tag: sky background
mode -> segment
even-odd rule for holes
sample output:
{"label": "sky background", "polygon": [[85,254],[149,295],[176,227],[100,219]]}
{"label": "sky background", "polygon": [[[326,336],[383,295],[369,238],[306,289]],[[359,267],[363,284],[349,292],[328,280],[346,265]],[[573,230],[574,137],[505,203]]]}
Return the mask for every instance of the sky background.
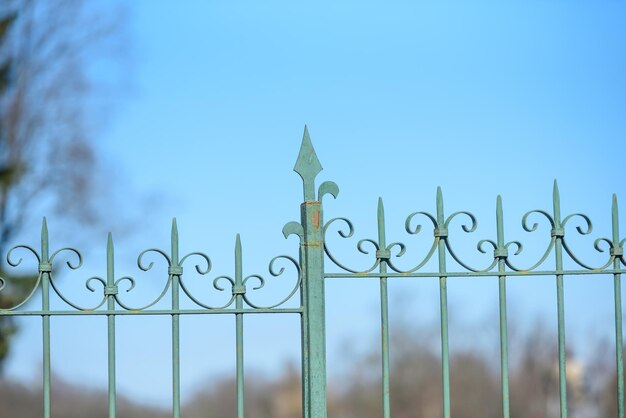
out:
{"label": "sky background", "polygon": [[[610,236],[611,193],[625,199],[623,142],[626,137],[626,4],[621,1],[533,1],[506,2],[317,2],[313,5],[290,2],[137,1],[130,3],[129,54],[133,89],[120,97],[118,112],[97,138],[107,169],[107,183],[124,198],[106,207],[112,223],[129,213],[140,214],[133,231],[116,231],[116,272],[134,275],[140,283],[128,300],[138,304],[158,295],[164,283],[164,265],[160,274],[139,273],[133,263],[139,251],[153,246],[167,249],[172,216],[178,219],[182,252],[202,251],[212,256],[214,275],[232,274],[235,233],[242,233],[244,273],[266,273],[268,260],[279,254],[297,255],[297,239],[281,237],[284,223],[298,219],[302,193],[300,177],[292,171],[306,123],[323,169],[317,181],[334,180],[341,190],[338,200],[325,199],[325,218],[346,216],[355,222],[357,238],[375,238],[377,198],[385,197],[388,239],[411,243],[416,259],[432,237],[407,237],[402,226],[407,215],[420,209],[434,213],[436,186],[443,188],[446,211],[469,210],[478,217],[478,231],[465,235],[458,220],[450,232],[457,251],[477,265],[489,265],[490,254],[481,258],[474,247],[481,238],[495,238],[495,203],[498,193],[503,196],[506,240],[518,239],[526,245],[518,264],[531,265],[549,241],[549,228],[544,222],[533,235],[521,230],[520,219],[528,209],[552,210],[552,181],[558,178],[563,214],[585,212],[595,223],[591,237],[572,238],[572,245],[583,258],[599,265],[606,255],[593,251],[593,239]],[[118,367],[120,392],[146,402],[169,405],[170,354],[168,318],[119,318],[118,323]],[[328,359],[330,375],[339,374],[351,356],[378,344],[378,282],[327,280]],[[182,319],[182,390],[188,396],[216,375],[230,372],[234,366],[234,318],[205,316]],[[106,384],[106,319],[53,319],[53,367],[61,377],[100,388]],[[450,349],[468,346],[497,352],[497,282],[493,279],[449,279]],[[593,351],[595,341],[613,340],[612,277],[567,277],[565,287],[567,336],[583,358]],[[246,370],[276,374],[288,361],[298,362],[299,338],[298,316],[246,318]],[[511,279],[508,283],[512,337],[538,321],[556,331],[556,295],[553,277]],[[391,316],[398,329],[435,329],[438,325],[438,288],[436,279],[393,281],[390,286]],[[40,373],[41,338],[38,318],[28,318],[18,338],[7,371],[19,379],[37,379]],[[86,277],[104,272],[106,235],[90,249],[83,271],[64,276],[63,289],[86,304],[93,301],[81,285]],[[363,262],[353,246],[333,240],[343,258],[356,265]],[[285,287],[278,284],[259,297],[278,299]],[[59,228],[50,218],[52,243]],[[440,344],[436,332],[431,343]]]}

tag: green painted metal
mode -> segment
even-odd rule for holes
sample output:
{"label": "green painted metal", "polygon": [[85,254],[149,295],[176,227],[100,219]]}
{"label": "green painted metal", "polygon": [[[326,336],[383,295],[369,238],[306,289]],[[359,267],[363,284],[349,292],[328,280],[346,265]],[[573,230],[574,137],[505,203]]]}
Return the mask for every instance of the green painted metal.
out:
{"label": "green painted metal", "polygon": [[304,344],[302,348],[303,378],[303,417],[308,418],[323,418],[327,417],[326,392],[325,316],[323,263],[324,259],[323,242],[323,222],[321,200],[323,193],[321,187],[316,201],[315,198],[315,177],[322,171],[322,167],[312,146],[307,128],[305,127],[302,144],[294,169],[303,179],[304,201],[301,206],[302,244],[302,255],[301,266],[303,273],[303,302],[302,331]]}
{"label": "green painted metal", "polygon": [[[180,314],[174,312],[172,315],[172,414],[173,418],[180,418]],[[178,232],[176,218],[172,220],[171,243],[171,264],[168,270],[171,282],[172,290],[172,311],[178,312],[180,308],[180,277],[182,274],[182,268],[179,263]]]}
{"label": "green painted metal", "polygon": [[[471,212],[457,211],[445,217],[442,189],[437,187],[435,215],[424,211],[412,212],[405,220],[405,232],[411,236],[427,237],[430,246],[422,258],[412,259],[412,268],[399,267],[397,259],[405,256],[407,245],[401,242],[387,243],[385,212],[382,197],[377,202],[377,239],[360,239],[356,246],[360,253],[372,257],[365,268],[352,266],[333,253],[331,234],[335,229],[341,239],[350,239],[356,232],[350,219],[339,217],[324,222],[322,198],[327,194],[337,197],[340,190],[335,183],[327,181],[316,187],[315,181],[322,169],[306,127],[294,170],[302,178],[304,200],[300,207],[300,222],[287,222],[282,231],[286,238],[293,234],[299,237],[298,257],[281,255],[269,260],[268,275],[243,273],[243,250],[239,234],[235,241],[234,275],[216,275],[212,282],[214,291],[223,295],[226,302],[220,305],[209,304],[187,287],[182,266],[189,260],[195,260],[191,273],[206,276],[213,270],[211,260],[206,254],[196,251],[180,257],[177,221],[172,220],[170,252],[150,247],[137,256],[137,266],[141,272],[156,271],[155,262],[143,262],[148,252],[165,262],[168,271],[162,273],[164,286],[158,297],[143,306],[131,306],[117,289],[123,281],[128,292],[135,288],[135,278],[128,276],[116,277],[113,239],[107,236],[106,277],[91,277],[84,282],[89,291],[102,293],[99,303],[84,307],[65,295],[56,284],[55,275],[65,266],[54,259],[61,252],[69,252],[71,257],[64,265],[75,271],[82,267],[82,255],[74,248],[62,248],[50,254],[46,218],[42,223],[40,251],[26,245],[17,245],[7,253],[7,263],[16,268],[23,260],[12,257],[15,250],[25,251],[36,257],[39,276],[31,292],[15,306],[0,310],[0,316],[38,316],[42,318],[43,354],[42,365],[44,418],[51,417],[51,316],[107,316],[108,388],[109,417],[116,417],[116,316],[162,315],[171,317],[172,379],[172,417],[181,417],[181,355],[180,322],[183,315],[233,315],[235,319],[236,412],[238,417],[244,417],[245,396],[244,319],[247,314],[291,314],[300,316],[302,375],[302,415],[306,418],[323,418],[327,417],[325,317],[325,280],[335,278],[376,279],[380,286],[381,360],[381,417],[391,418],[391,379],[389,333],[389,288],[395,280],[419,279],[438,280],[440,293],[441,355],[443,416],[450,417],[454,399],[450,391],[450,377],[454,370],[449,361],[447,286],[450,277],[468,278],[493,277],[498,283],[502,416],[508,418],[515,411],[510,411],[507,300],[507,277],[555,276],[557,289],[557,309],[560,416],[567,417],[567,393],[564,295],[564,279],[569,276],[613,275],[614,284],[616,372],[618,377],[616,386],[618,417],[624,418],[624,380],[621,287],[621,277],[625,270],[624,247],[626,240],[620,240],[617,197],[613,194],[611,238],[597,238],[594,244],[596,251],[605,252],[601,246],[608,246],[608,260],[601,265],[591,266],[577,257],[568,244],[567,222],[576,216],[584,224],[575,228],[579,235],[589,235],[592,230],[591,220],[581,212],[562,217],[558,185],[554,181],[552,211],[532,210],[522,216],[521,225],[529,234],[538,230],[538,222],[530,222],[533,217],[545,218],[551,227],[549,243],[537,262],[528,266],[518,266],[514,258],[523,251],[520,241],[505,241],[502,197],[498,196],[496,202],[496,238],[478,240],[477,250],[485,255],[491,247],[493,254],[481,268],[466,263],[454,249],[450,225],[455,218],[462,217],[470,220],[461,226],[462,232],[471,233],[477,229],[477,220]],[[265,286],[266,279],[280,277],[293,280],[293,288],[273,304],[263,305],[255,302],[255,292]],[[41,294],[41,310],[23,310],[23,305]],[[51,309],[51,298],[57,298],[65,306],[59,309]],[[421,233],[427,229],[418,219],[432,225],[431,234]],[[172,298],[168,309],[160,303],[168,295]],[[544,267],[554,253],[554,269]],[[575,269],[565,269],[566,262],[574,265]],[[0,292],[6,282],[0,277]],[[253,280],[257,286],[247,286],[248,280]],[[436,258],[437,268],[429,271]],[[366,246],[372,246],[376,252],[368,251]]]}
{"label": "green painted metal", "polygon": [[41,258],[39,266],[39,273],[41,277],[42,295],[42,306],[43,358],[43,410],[45,418],[50,418],[51,414],[51,387],[50,338],[50,315],[46,314],[50,311],[50,279],[51,265],[49,257],[49,251],[48,230],[45,216],[42,223],[41,242]]}
{"label": "green painted metal", "polygon": [[434,231],[434,235],[437,242],[438,255],[440,294],[440,312],[441,334],[442,375],[443,405],[443,414],[444,418],[450,418],[450,382],[449,359],[448,326],[447,291],[446,260],[446,255],[445,248],[448,231],[444,216],[443,195],[440,187],[438,186],[436,200],[437,226]]}
{"label": "green painted metal", "polygon": [[385,218],[382,198],[378,199],[378,237],[379,249],[377,252],[377,258],[380,262],[379,267],[379,271],[381,275],[380,280],[381,318],[381,344],[382,366],[382,390],[383,412],[383,417],[388,418],[391,416],[390,407],[390,381],[389,358],[389,330],[388,307],[388,293],[387,278],[383,275],[387,273],[387,261],[390,257],[390,251],[386,249]]}
{"label": "green painted metal", "polygon": [[[509,399],[509,375],[508,352],[508,335],[506,285],[506,276],[499,275],[498,279],[499,283],[499,308],[500,342],[501,374],[502,413],[504,418],[508,418],[510,414]],[[508,250],[505,245],[504,236],[502,199],[500,195],[497,196],[496,211],[497,245],[494,251],[494,256],[497,260],[498,264],[498,273],[504,273],[506,260],[508,256]]]}
{"label": "green painted metal", "polygon": [[[108,355],[108,412],[109,418],[115,418],[116,414],[116,367],[115,314],[107,315],[108,337],[108,347],[107,351]],[[113,245],[112,234],[109,232],[107,243],[107,280],[104,294],[107,299],[107,308],[110,312],[115,310],[115,300],[118,290],[117,285],[114,279],[114,249]]]}
{"label": "green painted metal", "polygon": [[[237,418],[244,418],[244,378],[243,347],[243,314],[235,313],[236,321],[236,389],[237,411]],[[235,249],[235,286],[232,291],[236,298],[236,309],[243,309],[243,294],[245,294],[245,290],[242,273],[242,253],[240,235],[237,233]]]}
{"label": "green painted metal", "polygon": [[[621,273],[614,273],[614,280],[615,325],[616,347],[616,359],[617,381],[617,409],[619,418],[624,418],[624,375],[623,352],[622,319],[621,286]],[[613,265],[615,270],[620,270],[620,256],[623,263],[623,253],[624,241],[620,241],[619,234],[619,225],[617,196],[613,193],[612,206],[612,243],[619,243],[611,246],[611,255],[613,258]]]}
{"label": "green painted metal", "polygon": [[[561,418],[567,418],[567,395],[566,360],[565,332],[564,303],[563,274],[556,274],[557,297],[558,334],[559,380],[560,412]],[[555,242],[555,257],[556,271],[559,272],[563,270],[562,252],[563,248],[562,238],[564,235],[564,230],[561,223],[560,204],[560,197],[557,183],[555,179],[553,189],[553,209],[554,213],[553,222],[553,227],[551,232],[552,238]]]}

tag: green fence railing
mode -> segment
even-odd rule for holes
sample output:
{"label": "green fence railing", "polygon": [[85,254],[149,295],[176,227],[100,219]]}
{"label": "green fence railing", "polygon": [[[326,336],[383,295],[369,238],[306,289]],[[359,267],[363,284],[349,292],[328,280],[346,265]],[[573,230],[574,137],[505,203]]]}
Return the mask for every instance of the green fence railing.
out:
{"label": "green fence railing", "polygon": [[[405,225],[406,234],[427,236],[426,227],[416,222],[421,219],[431,226],[432,242],[421,259],[413,261],[413,268],[402,268],[395,259],[405,257],[407,245],[400,242],[387,243],[383,202],[379,198],[377,220],[377,239],[363,239],[357,242],[357,251],[371,257],[368,268],[354,268],[338,259],[325,238],[332,224],[341,238],[351,238],[356,230],[348,218],[334,218],[324,223],[322,199],[327,193],[337,198],[339,190],[334,182],[323,182],[316,190],[315,179],[322,169],[305,127],[304,137],[294,169],[302,178],[304,195],[300,222],[290,222],[282,229],[285,237],[294,234],[301,238],[298,258],[285,255],[275,257],[269,262],[268,271],[273,278],[293,271],[295,285],[282,299],[273,304],[264,305],[255,302],[254,291],[265,286],[266,278],[259,274],[244,274],[242,266],[242,246],[238,235],[236,240],[234,274],[213,278],[213,287],[219,291],[230,291],[231,296],[225,304],[213,306],[191,292],[184,279],[183,267],[188,259],[194,259],[197,273],[207,276],[211,270],[211,259],[201,251],[179,256],[179,241],[176,219],[172,225],[170,250],[148,249],[139,254],[137,264],[142,271],[153,269],[154,262],[146,263],[144,258],[148,252],[163,258],[168,267],[166,284],[157,298],[144,306],[131,306],[119,290],[131,291],[136,283],[132,277],[115,275],[114,243],[108,234],[106,276],[88,278],[84,284],[92,292],[102,292],[101,301],[86,307],[78,304],[62,292],[55,282],[58,253],[67,252],[74,258],[65,263],[74,271],[82,266],[82,256],[77,249],[65,248],[50,253],[46,220],[43,220],[40,249],[22,244],[12,248],[7,255],[8,264],[16,268],[23,260],[15,256],[16,251],[25,251],[34,256],[38,264],[38,276],[30,294],[15,306],[0,309],[0,316],[39,316],[42,320],[43,346],[43,402],[44,418],[51,417],[50,319],[55,316],[107,316],[108,387],[109,417],[116,417],[116,317],[123,315],[158,315],[171,317],[172,417],[180,417],[180,315],[226,314],[235,316],[236,400],[237,417],[244,418],[244,316],[248,314],[299,314],[301,319],[302,410],[304,418],[325,418],[327,414],[325,331],[325,280],[336,278],[371,278],[380,281],[382,370],[382,417],[391,418],[389,348],[388,281],[410,278],[435,278],[439,279],[443,416],[449,418],[451,402],[448,333],[447,280],[451,277],[498,277],[502,417],[509,417],[509,373],[507,323],[507,278],[514,276],[554,276],[557,292],[559,396],[561,418],[567,417],[566,354],[563,281],[565,277],[577,275],[612,275],[614,282],[615,338],[618,417],[624,418],[623,354],[621,287],[621,274],[625,272],[624,244],[619,235],[617,197],[612,196],[612,238],[597,238],[594,244],[595,250],[609,254],[607,260],[599,266],[590,266],[574,254],[567,241],[566,225],[575,217],[583,224],[575,227],[578,234],[587,235],[592,232],[591,219],[580,212],[562,217],[558,186],[554,182],[552,211],[531,210],[522,217],[522,228],[528,232],[538,231],[538,222],[531,223],[531,217],[543,218],[550,226],[549,244],[536,263],[520,267],[513,259],[524,250],[520,241],[506,241],[504,232],[502,200],[498,195],[496,202],[496,238],[478,240],[477,249],[482,254],[494,251],[486,266],[477,268],[467,263],[453,249],[449,234],[450,221],[462,215],[468,221],[461,227],[467,234],[476,230],[477,220],[471,212],[461,211],[446,215],[441,188],[436,193],[436,214],[418,210],[407,217]],[[67,309],[51,309],[50,297],[59,297]],[[39,294],[41,309],[25,309],[34,304]],[[172,298],[167,309],[161,308],[167,297]],[[564,257],[574,269],[564,269]],[[446,261],[451,261],[458,269],[450,269]],[[438,268],[427,270],[436,259]],[[546,268],[552,258],[554,268]],[[324,267],[325,260],[331,267]]]}

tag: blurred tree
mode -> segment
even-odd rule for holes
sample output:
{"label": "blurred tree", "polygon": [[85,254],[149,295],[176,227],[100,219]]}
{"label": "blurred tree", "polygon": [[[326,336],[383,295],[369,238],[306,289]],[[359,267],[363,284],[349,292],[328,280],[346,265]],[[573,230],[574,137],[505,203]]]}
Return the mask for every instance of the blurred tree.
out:
{"label": "blurred tree", "polygon": [[[8,354],[8,342],[11,335],[16,331],[13,322],[6,318],[0,319],[0,362]],[[0,98],[4,96],[5,91],[9,88],[9,77],[11,70],[11,61],[10,57],[0,56]],[[0,16],[0,51],[5,43],[5,40],[10,27],[15,19],[15,15],[8,14],[4,16]],[[7,180],[10,176],[10,172],[4,167],[0,166],[0,189],[3,191]],[[5,295],[0,293],[0,306],[5,306],[13,301]],[[3,142],[2,130],[0,128],[0,144],[4,143]]]}
{"label": "blurred tree", "polygon": [[[53,416],[68,418],[109,418],[107,396],[106,390],[90,388],[84,384],[78,385],[72,385],[53,375],[54,401],[52,406]],[[41,387],[0,379],[0,418],[42,417],[43,413]],[[170,413],[162,408],[145,405],[126,397],[122,394],[117,395],[117,415],[127,418],[162,418],[171,417]]]}
{"label": "blurred tree", "polygon": [[[107,112],[106,105],[110,98],[111,85],[121,73],[115,72],[118,55],[114,49],[123,21],[118,9],[96,10],[94,3],[83,0],[3,0],[0,5],[0,255],[4,257],[9,246],[24,229],[37,230],[40,221],[38,213],[54,211],[56,222],[83,226],[94,224],[98,217],[96,210],[103,188],[97,186],[98,172],[96,144],[93,133]],[[12,306],[31,289],[35,278],[11,276],[5,271],[0,271],[6,285],[0,294],[0,307]],[[6,318],[0,318],[0,366],[8,351],[8,341],[16,327]]]}
{"label": "blurred tree", "polygon": [[[430,341],[438,333],[419,330],[399,329],[391,335],[391,409],[393,417],[439,418],[442,414],[441,361],[437,345]],[[516,342],[511,369],[511,417],[559,417],[557,337],[538,323]],[[501,418],[499,356],[488,350],[456,349],[451,357],[451,406],[453,417]],[[328,416],[336,418],[381,418],[380,352],[377,343],[361,354],[350,354],[345,374],[330,376],[328,390]],[[576,373],[576,359],[570,354],[568,361],[568,414],[573,418],[595,418],[616,416],[616,378],[611,343],[600,341],[596,355]],[[301,418],[301,374],[297,367],[289,364],[282,373],[273,377],[247,372],[245,386],[246,417],[254,418]],[[183,404],[183,416],[190,418],[220,418],[236,415],[236,382],[232,375],[208,378]],[[105,390],[87,389],[82,385],[72,385],[55,379],[56,411],[63,417],[104,417],[107,413]],[[16,383],[0,379],[0,417],[41,416],[40,388],[25,388]],[[159,417],[169,415],[164,409],[143,407],[129,400],[119,400],[119,415],[131,417]]]}

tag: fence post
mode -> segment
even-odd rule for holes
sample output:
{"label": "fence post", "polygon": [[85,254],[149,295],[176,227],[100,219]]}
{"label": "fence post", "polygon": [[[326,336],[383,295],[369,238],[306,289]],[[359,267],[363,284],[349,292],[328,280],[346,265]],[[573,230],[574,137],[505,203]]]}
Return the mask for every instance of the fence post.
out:
{"label": "fence post", "polygon": [[[303,235],[301,243],[300,260],[302,271],[302,281],[301,296],[303,311],[301,319],[302,345],[302,402],[304,418],[327,418],[326,384],[325,321],[324,271],[323,266],[324,253],[323,244],[323,227],[321,198],[329,183],[324,183],[320,188],[320,194],[316,199],[315,178],[322,169],[321,165],[312,146],[306,126],[305,127],[301,148],[294,169],[303,179],[304,201],[301,205],[301,221]],[[336,196],[336,186],[333,182],[334,187],[330,193]]]}

